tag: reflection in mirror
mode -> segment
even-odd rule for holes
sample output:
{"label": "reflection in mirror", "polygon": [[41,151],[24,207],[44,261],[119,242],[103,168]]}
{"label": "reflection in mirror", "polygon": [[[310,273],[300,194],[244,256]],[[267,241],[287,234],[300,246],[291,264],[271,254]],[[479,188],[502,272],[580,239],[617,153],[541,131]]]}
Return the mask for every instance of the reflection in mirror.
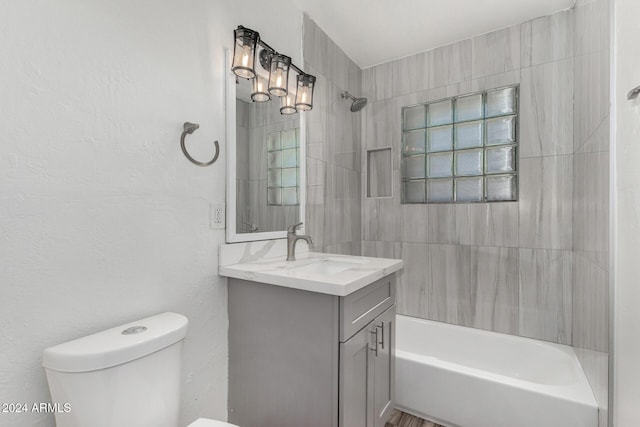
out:
{"label": "reflection in mirror", "polygon": [[269,232],[286,230],[287,226],[299,222],[300,202],[300,146],[299,115],[281,115],[279,98],[273,99],[269,102],[253,102],[251,98],[252,85],[250,80],[239,79],[236,89],[236,234]]}

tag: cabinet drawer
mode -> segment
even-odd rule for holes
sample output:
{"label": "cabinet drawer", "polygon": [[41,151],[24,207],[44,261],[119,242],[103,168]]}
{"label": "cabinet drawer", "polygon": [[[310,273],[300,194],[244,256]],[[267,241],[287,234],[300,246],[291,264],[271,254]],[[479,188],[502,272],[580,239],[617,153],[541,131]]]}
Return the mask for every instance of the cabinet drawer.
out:
{"label": "cabinet drawer", "polygon": [[372,320],[394,304],[395,302],[395,274],[391,274],[351,294],[344,297],[340,297],[340,341],[344,342],[364,327]]}

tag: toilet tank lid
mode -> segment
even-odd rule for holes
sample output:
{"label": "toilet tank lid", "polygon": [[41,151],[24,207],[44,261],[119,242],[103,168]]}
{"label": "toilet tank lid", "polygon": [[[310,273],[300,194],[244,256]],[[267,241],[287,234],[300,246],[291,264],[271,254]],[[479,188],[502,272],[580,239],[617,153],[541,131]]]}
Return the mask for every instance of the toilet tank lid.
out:
{"label": "toilet tank lid", "polygon": [[45,349],[43,356],[43,366],[48,369],[63,372],[85,372],[103,369],[129,362],[160,350],[181,340],[186,336],[188,320],[185,316],[175,313],[167,312],[140,320],[132,322],[55,346]]}

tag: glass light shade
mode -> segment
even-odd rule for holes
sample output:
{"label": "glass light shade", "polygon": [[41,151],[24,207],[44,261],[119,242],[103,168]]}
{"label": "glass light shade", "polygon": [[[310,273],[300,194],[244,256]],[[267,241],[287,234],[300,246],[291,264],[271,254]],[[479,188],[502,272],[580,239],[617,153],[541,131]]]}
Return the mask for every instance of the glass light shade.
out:
{"label": "glass light shade", "polygon": [[253,81],[253,89],[251,95],[251,99],[255,102],[263,102],[270,101],[271,97],[267,90],[267,83],[265,79],[257,74]]}
{"label": "glass light shade", "polygon": [[280,100],[281,105],[280,110],[281,114],[286,115],[290,115],[296,113],[297,111],[294,104],[294,99],[293,95],[287,95],[280,98]]}
{"label": "glass light shade", "polygon": [[299,74],[297,77],[297,86],[296,95],[295,106],[298,111],[307,111],[313,109],[313,94],[316,78],[316,77],[311,75],[305,74]]}
{"label": "glass light shade", "polygon": [[254,69],[256,50],[256,46],[259,36],[258,32],[242,27],[238,27],[234,32],[235,41],[234,48],[234,53],[232,67],[232,71],[239,77],[249,79],[254,78],[256,75]]}
{"label": "glass light shade", "polygon": [[270,64],[269,85],[268,90],[270,94],[279,97],[285,97],[288,93],[288,76],[291,63],[291,58],[287,56],[278,54],[273,54],[271,58]]}

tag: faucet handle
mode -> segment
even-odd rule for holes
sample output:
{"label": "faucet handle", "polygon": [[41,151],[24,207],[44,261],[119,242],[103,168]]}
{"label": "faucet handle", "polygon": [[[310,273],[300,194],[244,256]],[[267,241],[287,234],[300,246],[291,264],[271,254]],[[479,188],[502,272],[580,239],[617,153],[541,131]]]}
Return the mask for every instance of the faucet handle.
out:
{"label": "faucet handle", "polygon": [[299,222],[299,223],[292,225],[287,228],[287,232],[290,233],[294,234],[296,233],[296,229],[302,225],[303,225],[303,222]]}

